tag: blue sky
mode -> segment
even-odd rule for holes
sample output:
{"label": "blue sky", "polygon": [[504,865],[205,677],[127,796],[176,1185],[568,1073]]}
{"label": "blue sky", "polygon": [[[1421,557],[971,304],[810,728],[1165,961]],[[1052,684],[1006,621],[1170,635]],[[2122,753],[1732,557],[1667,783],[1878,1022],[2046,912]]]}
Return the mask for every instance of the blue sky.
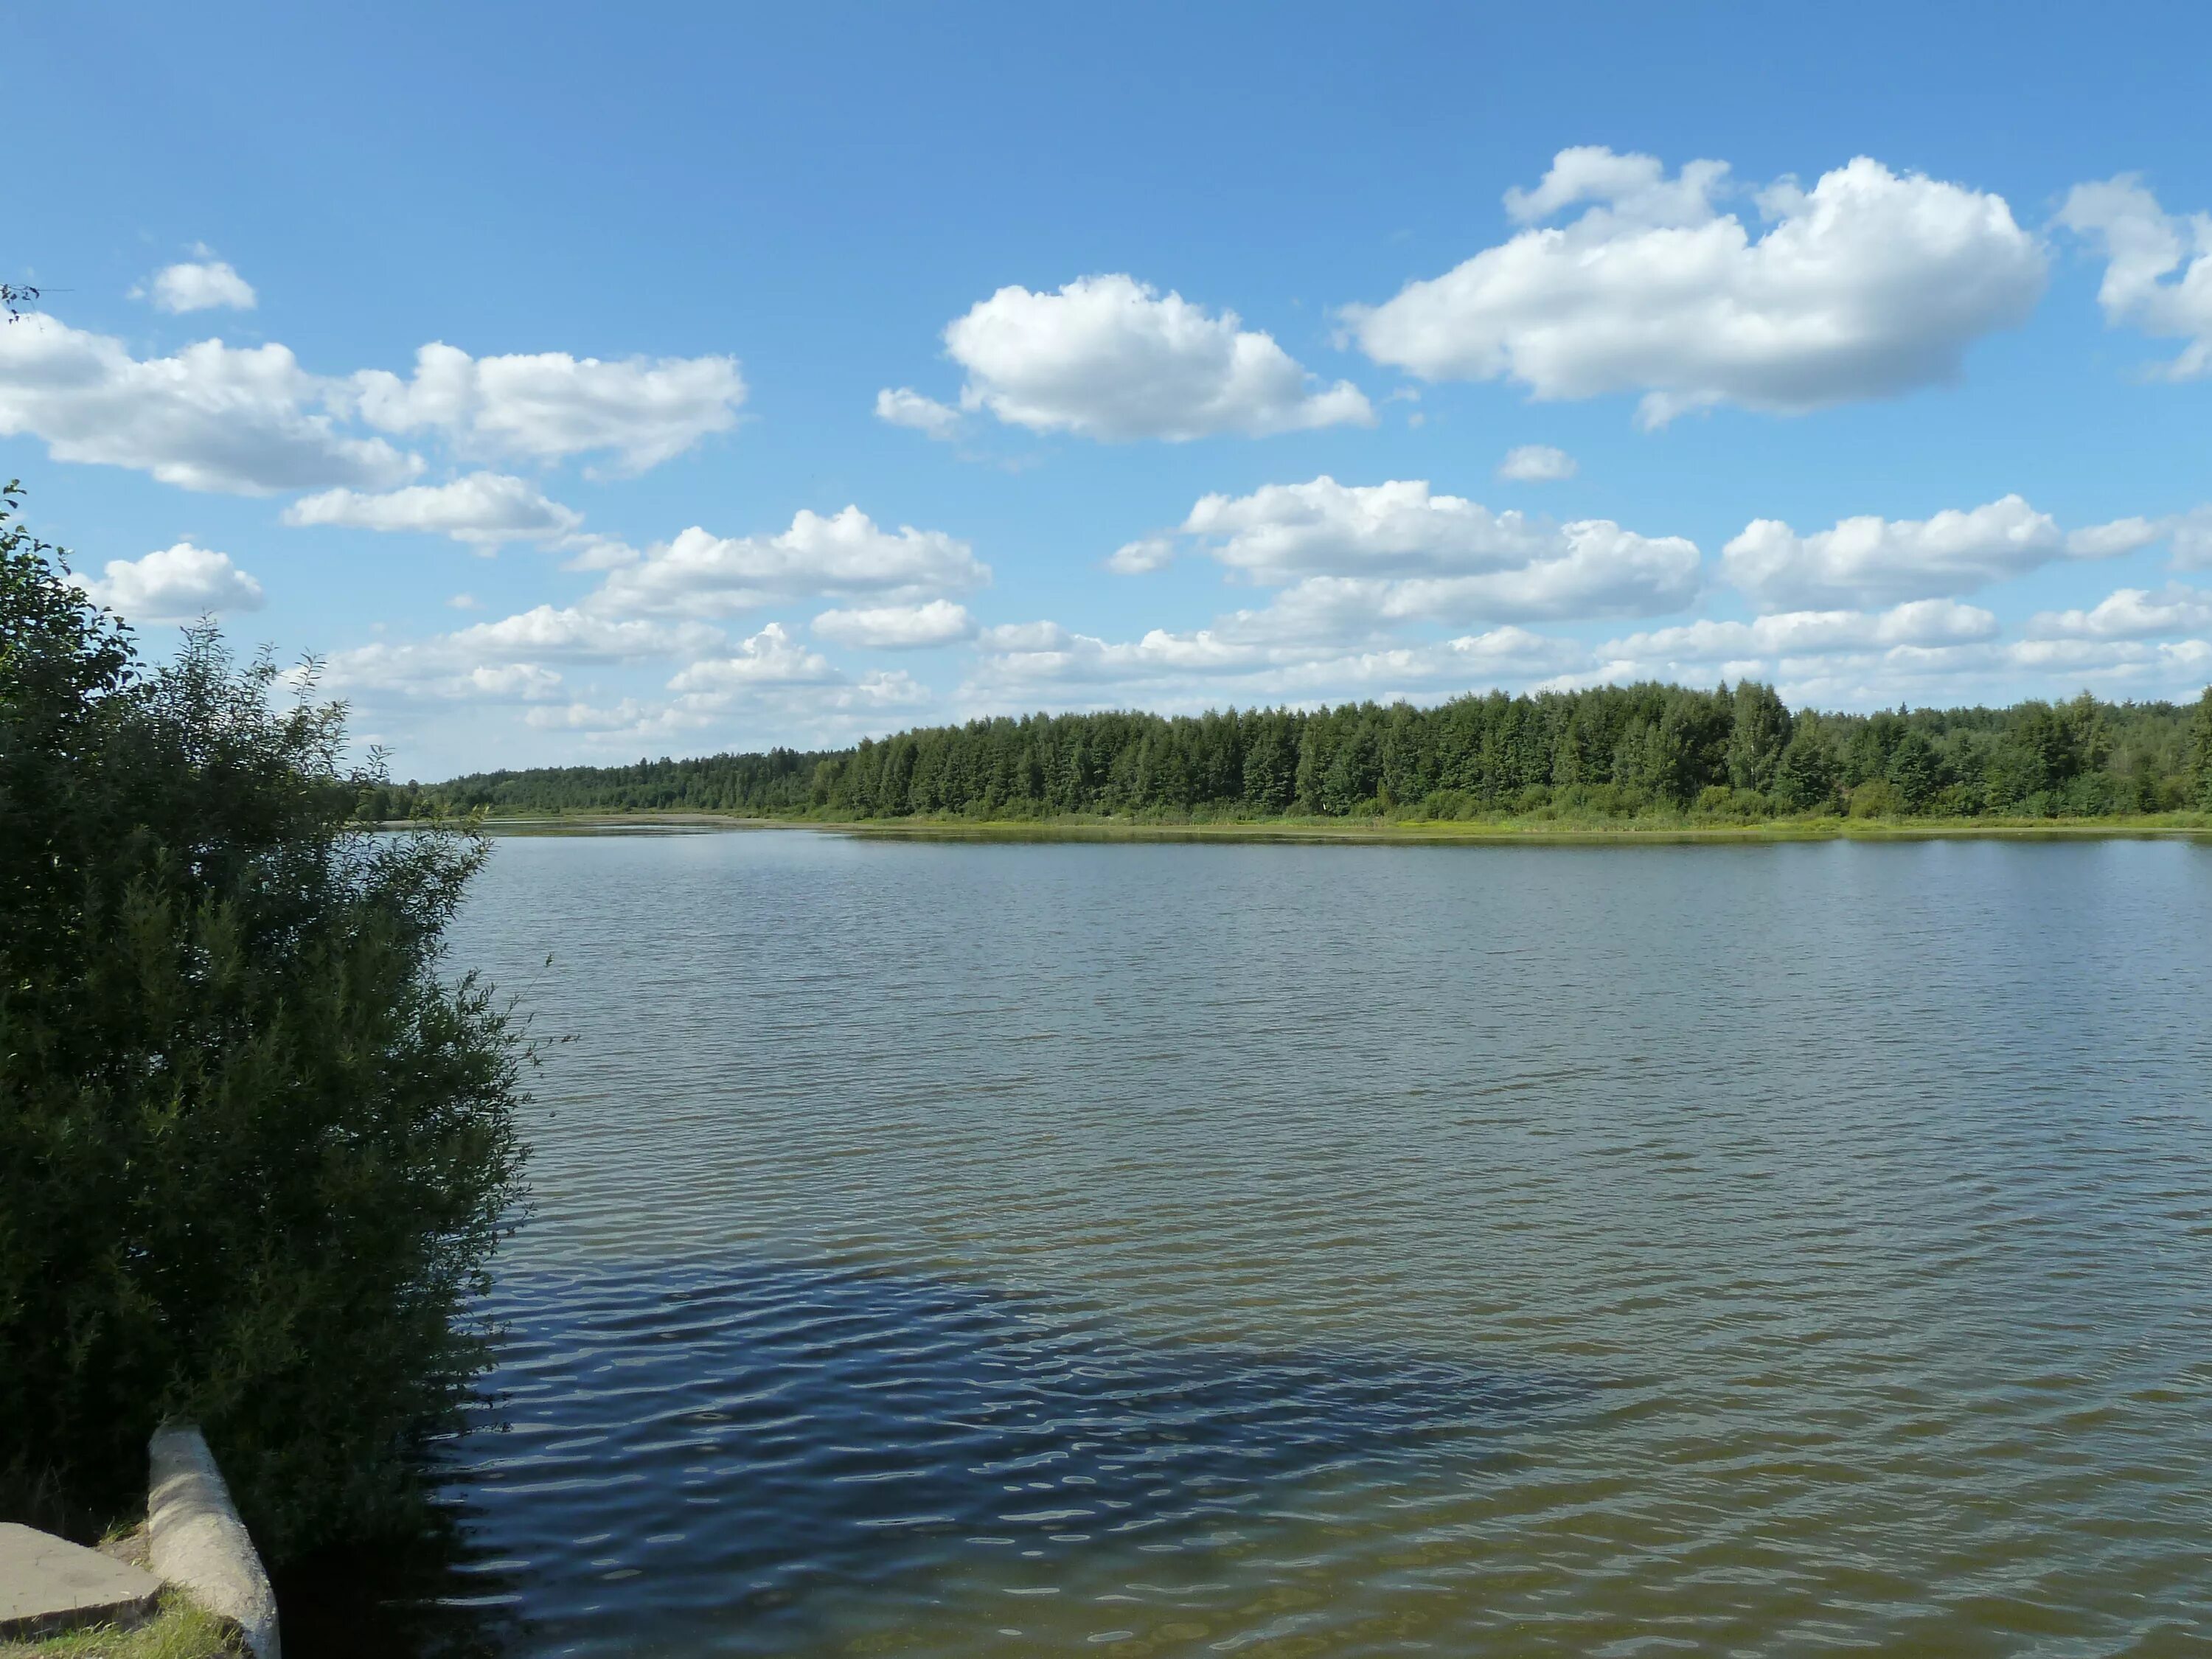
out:
{"label": "blue sky", "polygon": [[0,332],[0,469],[31,486],[30,518],[158,651],[204,610],[238,642],[314,655],[399,775],[849,738],[974,714],[1131,705],[1170,709],[1751,673],[1824,707],[2044,696],[2192,696],[2211,677],[2212,148],[2198,107],[2212,17],[2200,8],[1911,7],[1030,7],[134,9],[87,5],[33,11],[10,25],[11,155],[0,278],[46,287],[39,313]]}

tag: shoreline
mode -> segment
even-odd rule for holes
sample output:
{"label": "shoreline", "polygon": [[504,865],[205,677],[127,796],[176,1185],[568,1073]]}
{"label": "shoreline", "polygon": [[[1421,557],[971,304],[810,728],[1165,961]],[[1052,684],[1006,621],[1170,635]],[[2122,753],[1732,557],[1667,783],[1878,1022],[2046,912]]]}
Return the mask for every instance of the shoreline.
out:
{"label": "shoreline", "polygon": [[[679,811],[491,815],[480,821],[487,834],[515,836],[735,832],[744,830],[802,830],[876,839],[1022,842],[1140,842],[1416,845],[1748,845],[1821,842],[1909,842],[1938,840],[2212,840],[2212,822],[2175,822],[2172,814],[2086,820],[1927,820],[1824,818],[1738,824],[1675,823],[1562,823],[1542,821],[1423,820],[1158,822],[1104,819],[988,820],[924,818],[834,820]],[[388,830],[410,827],[405,822],[374,826]]]}

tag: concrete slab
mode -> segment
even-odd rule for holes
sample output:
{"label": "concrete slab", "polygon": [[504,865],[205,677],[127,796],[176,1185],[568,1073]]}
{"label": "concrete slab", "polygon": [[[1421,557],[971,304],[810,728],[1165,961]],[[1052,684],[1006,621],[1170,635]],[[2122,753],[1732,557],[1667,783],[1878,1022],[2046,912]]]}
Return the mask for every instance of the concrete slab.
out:
{"label": "concrete slab", "polygon": [[277,1609],[265,1571],[199,1428],[188,1424],[170,1424],[159,1430],[150,1441],[149,1518],[150,1565],[161,1578],[177,1586],[204,1608],[237,1625],[252,1659],[281,1659]]}
{"label": "concrete slab", "polygon": [[0,1523],[0,1638],[40,1635],[102,1623],[131,1624],[151,1613],[162,1583],[154,1575],[94,1551],[17,1523]]}

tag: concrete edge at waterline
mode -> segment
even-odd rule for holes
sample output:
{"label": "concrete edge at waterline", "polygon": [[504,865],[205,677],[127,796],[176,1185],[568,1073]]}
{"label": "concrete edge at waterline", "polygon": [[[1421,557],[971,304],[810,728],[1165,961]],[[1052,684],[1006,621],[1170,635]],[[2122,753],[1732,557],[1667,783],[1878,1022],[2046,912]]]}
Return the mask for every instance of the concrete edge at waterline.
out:
{"label": "concrete edge at waterline", "polygon": [[150,1570],[208,1611],[235,1625],[253,1659],[282,1659],[276,1595],[264,1565],[238,1513],[219,1468],[198,1425],[173,1422],[158,1430],[149,1443],[149,1531]]}

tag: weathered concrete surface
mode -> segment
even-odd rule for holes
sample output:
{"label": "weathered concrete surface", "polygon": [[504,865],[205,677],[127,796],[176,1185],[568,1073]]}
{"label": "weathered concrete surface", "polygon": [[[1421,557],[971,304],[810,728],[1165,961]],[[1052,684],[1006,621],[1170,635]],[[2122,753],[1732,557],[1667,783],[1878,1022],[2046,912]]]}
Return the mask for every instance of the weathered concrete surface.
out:
{"label": "weathered concrete surface", "polygon": [[199,1429],[191,1425],[171,1425],[156,1432],[151,1442],[149,1511],[151,1566],[161,1578],[182,1589],[203,1607],[236,1624],[255,1659],[281,1659],[275,1597],[263,1566]]}
{"label": "weathered concrete surface", "polygon": [[16,1523],[0,1523],[0,1638],[38,1635],[104,1623],[128,1626],[150,1613],[162,1584],[156,1577],[97,1552]]}

